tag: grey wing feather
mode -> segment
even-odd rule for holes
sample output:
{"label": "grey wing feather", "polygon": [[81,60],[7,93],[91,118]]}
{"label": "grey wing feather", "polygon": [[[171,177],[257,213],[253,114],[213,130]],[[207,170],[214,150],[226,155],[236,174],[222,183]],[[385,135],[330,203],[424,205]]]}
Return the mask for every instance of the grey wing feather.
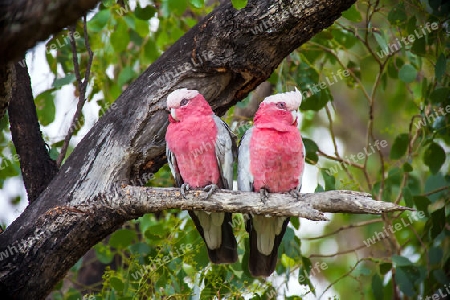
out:
{"label": "grey wing feather", "polygon": [[299,174],[298,181],[297,191],[300,192],[302,185],[302,178],[305,166],[306,166],[306,151],[305,146],[302,140],[303,148],[303,168],[301,173]]}
{"label": "grey wing feather", "polygon": [[166,148],[166,155],[169,167],[178,187],[180,187],[184,182],[182,178],[178,167],[176,158],[174,153],[167,147]]}
{"label": "grey wing feather", "polygon": [[253,185],[254,179],[250,169],[250,142],[253,130],[253,126],[250,129],[246,131],[240,142],[238,156],[238,173],[237,178],[238,190],[245,191],[253,191]]}
{"label": "grey wing feather", "polygon": [[221,119],[218,116],[214,115],[214,120],[216,124],[217,130],[217,136],[216,140],[215,149],[216,157],[220,172],[223,188],[228,189],[233,189],[233,162],[237,155],[236,137],[226,123]]}

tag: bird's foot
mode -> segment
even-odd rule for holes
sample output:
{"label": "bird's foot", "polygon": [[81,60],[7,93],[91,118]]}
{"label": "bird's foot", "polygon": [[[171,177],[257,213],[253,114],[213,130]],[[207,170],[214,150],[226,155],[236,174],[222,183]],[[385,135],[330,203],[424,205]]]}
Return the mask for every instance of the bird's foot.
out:
{"label": "bird's foot", "polygon": [[300,201],[301,199],[301,195],[299,191],[300,190],[294,189],[293,189],[289,191],[289,193],[292,197],[296,198],[297,201]]}
{"label": "bird's foot", "polygon": [[268,201],[269,195],[269,194],[267,190],[263,188],[260,189],[260,193],[261,201],[264,203],[266,203],[267,199]]}
{"label": "bird's foot", "polygon": [[188,190],[189,191],[190,188],[189,184],[182,184],[180,188],[180,192],[183,197],[186,198],[186,194]]}
{"label": "bird's foot", "polygon": [[218,189],[218,186],[215,184],[211,184],[206,186],[205,186],[203,190],[206,192],[207,192],[207,196],[203,199],[205,200],[209,199],[214,192]]}

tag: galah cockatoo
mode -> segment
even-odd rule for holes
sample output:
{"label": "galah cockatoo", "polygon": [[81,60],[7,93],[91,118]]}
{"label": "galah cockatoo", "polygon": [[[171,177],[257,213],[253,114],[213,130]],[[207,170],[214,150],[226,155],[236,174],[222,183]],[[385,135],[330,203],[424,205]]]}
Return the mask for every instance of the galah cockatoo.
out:
{"label": "galah cockatoo", "polygon": [[[218,117],[214,113],[205,98],[196,90],[189,90],[184,88],[173,91],[167,98],[167,107],[170,112],[169,117],[169,123],[166,135],[166,153],[169,166],[177,184],[181,189],[182,196],[190,188],[205,188],[209,197],[216,188],[233,189],[233,162],[237,152],[235,137],[227,125]],[[214,263],[234,263],[237,259],[237,244],[233,233],[231,213],[212,213],[201,211],[188,211],[207,247],[210,261]]]}
{"label": "galah cockatoo", "polygon": [[[305,151],[302,139],[297,125],[298,111],[303,95],[296,89],[295,91],[269,96],[261,103],[254,117],[254,125],[243,136],[239,147],[238,160],[238,189],[244,191],[261,192],[263,202],[267,197],[267,192],[280,193],[289,192],[298,198],[302,183],[302,176],[305,164]],[[278,256],[278,249],[290,218],[282,217],[266,217],[262,215],[250,215],[246,223],[246,229],[249,233],[250,244],[249,265],[249,271],[254,276],[269,276],[275,269]]]}

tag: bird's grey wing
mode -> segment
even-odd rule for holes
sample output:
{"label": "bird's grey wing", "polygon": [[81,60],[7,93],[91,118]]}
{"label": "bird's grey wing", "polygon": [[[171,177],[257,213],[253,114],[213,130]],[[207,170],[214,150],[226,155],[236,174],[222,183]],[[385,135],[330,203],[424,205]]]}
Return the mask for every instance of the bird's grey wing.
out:
{"label": "bird's grey wing", "polygon": [[215,149],[216,157],[218,165],[220,172],[221,181],[224,189],[233,189],[233,162],[237,155],[236,137],[233,133],[229,127],[222,119],[215,115],[214,114],[214,119],[217,129],[217,136],[215,145]]}
{"label": "bird's grey wing", "polygon": [[306,166],[306,151],[305,146],[302,139],[303,154],[302,152],[303,157],[302,164],[303,164],[302,169],[302,170],[299,175],[298,179],[298,183],[297,190],[299,193],[302,187],[302,178],[305,166]]}
{"label": "bird's grey wing", "polygon": [[168,148],[170,147],[166,147],[166,155],[169,167],[178,187],[180,187],[184,182],[181,176],[177,163],[176,157],[174,153]]}
{"label": "bird's grey wing", "polygon": [[253,131],[253,127],[252,127],[246,131],[242,138],[240,142],[238,153],[238,167],[237,178],[238,190],[245,191],[253,191],[253,185],[254,179],[250,169],[250,142]]}

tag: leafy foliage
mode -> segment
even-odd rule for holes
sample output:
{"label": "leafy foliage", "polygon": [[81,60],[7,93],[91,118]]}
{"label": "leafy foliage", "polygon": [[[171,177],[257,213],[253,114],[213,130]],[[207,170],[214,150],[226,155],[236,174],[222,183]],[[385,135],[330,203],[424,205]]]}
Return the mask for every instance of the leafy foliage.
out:
{"label": "leafy foliage", "polygon": [[[205,247],[186,212],[168,211],[159,216],[148,215],[128,224],[94,247],[98,261],[108,266],[101,286],[89,287],[92,299],[159,299],[170,294],[172,299],[271,299],[283,294],[286,299],[299,299],[306,295],[320,296],[326,286],[327,295],[343,298],[391,299],[396,294],[399,298],[433,295],[450,282],[449,175],[450,120],[449,27],[449,6],[445,2],[424,0],[393,4],[389,1],[357,2],[334,25],[320,33],[285,59],[269,80],[276,92],[283,92],[294,86],[299,87],[304,96],[301,108],[303,119],[301,130],[305,138],[307,161],[316,172],[319,183],[315,190],[352,189],[371,193],[376,200],[393,202],[423,211],[423,217],[414,219],[404,214],[384,215],[380,217],[349,215],[334,215],[324,228],[324,236],[301,239],[304,221],[293,218],[281,245],[276,281],[251,278],[247,268],[248,237],[245,232],[243,217],[234,215],[233,223],[239,246],[239,262],[231,265],[210,265]],[[130,82],[134,80],[172,44],[214,8],[203,1],[165,0],[142,6],[138,3],[126,3],[104,0],[88,21],[89,42],[95,54],[92,69],[88,100],[98,102],[100,117],[108,110]],[[76,87],[70,44],[61,42],[69,33],[65,31],[47,41],[46,60],[55,79],[53,85],[35,98],[40,124],[46,126],[55,122],[56,91],[64,87]],[[1,188],[5,181],[20,175],[19,161],[13,159],[14,150],[5,118],[0,120]],[[79,299],[86,290],[65,287],[62,281],[53,294],[53,299]],[[82,24],[76,26],[78,56],[82,74],[87,63]],[[173,186],[168,168],[164,167],[148,181],[147,186]],[[80,260],[70,271],[74,279],[84,261]],[[61,141],[48,145],[53,152],[60,151]],[[236,8],[245,7],[247,1],[232,1]],[[233,108],[223,117],[230,123],[233,119]],[[295,289],[289,287],[293,281],[298,283]],[[313,268],[325,262],[326,268]],[[17,197],[9,200],[16,204]]]}

